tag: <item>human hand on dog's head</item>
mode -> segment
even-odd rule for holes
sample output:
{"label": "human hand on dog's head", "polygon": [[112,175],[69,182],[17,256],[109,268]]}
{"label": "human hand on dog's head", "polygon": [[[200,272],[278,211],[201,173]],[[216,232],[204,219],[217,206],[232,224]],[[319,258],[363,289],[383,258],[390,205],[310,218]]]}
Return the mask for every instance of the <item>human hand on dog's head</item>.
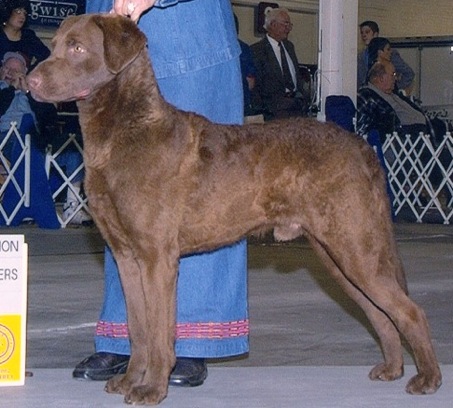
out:
{"label": "human hand on dog's head", "polygon": [[156,1],[157,0],[115,0],[112,12],[131,18],[132,21],[137,22],[142,14],[146,11],[153,7]]}

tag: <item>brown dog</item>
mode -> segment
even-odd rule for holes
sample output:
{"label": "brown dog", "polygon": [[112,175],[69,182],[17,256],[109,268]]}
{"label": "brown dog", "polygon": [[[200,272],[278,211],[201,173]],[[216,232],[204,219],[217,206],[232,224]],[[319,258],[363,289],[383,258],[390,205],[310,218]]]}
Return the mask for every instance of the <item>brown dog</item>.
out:
{"label": "brown dog", "polygon": [[178,260],[181,255],[229,244],[254,231],[273,229],[277,240],[289,240],[303,234],[307,237],[335,280],[367,314],[380,339],[385,361],[370,371],[371,379],[392,380],[403,376],[403,361],[399,331],[412,348],[419,373],[408,382],[407,391],[414,394],[434,393],[441,384],[441,375],[431,343],[428,324],[423,311],[408,298],[403,270],[396,247],[383,174],[373,151],[363,140],[334,126],[307,119],[243,126],[216,125],[196,114],[179,111],[164,101],[159,92],[145,46],[146,38],[130,20],[118,16],[87,15],[66,19],[54,38],[52,55],[28,76],[31,92],[37,99],[56,102],[77,99],[84,140],[84,157],[86,169],[86,189],[94,219],[116,258],[126,297],[132,352],[127,374],[109,380],[106,391],[124,394],[127,403],[159,403],[167,394],[168,379],[174,363],[175,299]]}

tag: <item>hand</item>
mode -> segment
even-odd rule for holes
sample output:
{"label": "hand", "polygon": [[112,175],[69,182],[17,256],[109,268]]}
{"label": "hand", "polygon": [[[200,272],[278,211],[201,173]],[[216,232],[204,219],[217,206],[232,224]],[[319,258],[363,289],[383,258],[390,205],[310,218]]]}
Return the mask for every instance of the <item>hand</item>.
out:
{"label": "hand", "polygon": [[249,75],[245,77],[248,84],[248,88],[250,91],[254,89],[256,82],[256,78],[254,76],[250,75]]}
{"label": "hand", "polygon": [[26,77],[24,73],[18,72],[14,70],[2,67],[0,70],[0,79],[5,81],[6,82],[11,86],[18,90],[23,90],[21,91],[28,92],[28,88],[25,77]]}
{"label": "hand", "polygon": [[118,14],[131,18],[132,21],[137,22],[142,14],[153,6],[156,0],[115,0],[113,9],[112,11]]}
{"label": "hand", "polygon": [[27,83],[25,79],[25,75],[18,75],[12,80],[11,85],[15,88],[21,91],[28,92],[28,88]]}

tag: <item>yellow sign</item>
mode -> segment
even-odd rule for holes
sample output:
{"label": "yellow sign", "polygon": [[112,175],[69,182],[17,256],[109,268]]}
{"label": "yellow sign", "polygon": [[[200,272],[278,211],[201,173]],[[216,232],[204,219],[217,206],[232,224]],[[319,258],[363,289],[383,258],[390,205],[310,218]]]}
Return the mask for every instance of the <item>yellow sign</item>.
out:
{"label": "yellow sign", "polygon": [[0,386],[15,385],[23,385],[25,378],[26,322],[28,261],[28,248],[23,235],[0,235]]}

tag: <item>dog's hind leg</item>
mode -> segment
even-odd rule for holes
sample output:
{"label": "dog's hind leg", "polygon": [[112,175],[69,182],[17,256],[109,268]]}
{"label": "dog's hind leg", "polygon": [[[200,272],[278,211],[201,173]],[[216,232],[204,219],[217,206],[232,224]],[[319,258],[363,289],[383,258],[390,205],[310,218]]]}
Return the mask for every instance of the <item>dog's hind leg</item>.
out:
{"label": "dog's hind leg", "polygon": [[403,362],[402,347],[399,333],[393,323],[385,313],[374,305],[363,293],[346,278],[320,243],[315,239],[309,236],[309,241],[329,271],[331,275],[348,296],[358,304],[364,312],[372,325],[379,338],[382,352],[384,356],[384,362],[377,365],[369,372],[369,377],[373,380],[391,381],[402,377],[403,373]]}
{"label": "dog's hind leg", "polygon": [[[385,233],[385,226],[381,226],[381,230],[373,231],[378,238],[373,241],[373,236],[359,236],[358,232],[351,241],[335,239],[336,246],[329,247],[327,235],[322,245],[332,261],[351,283],[380,310],[387,315],[400,333],[404,336],[412,350],[418,373],[409,382],[405,390],[412,394],[428,394],[433,393],[441,386],[441,375],[432,344],[428,323],[424,313],[407,295],[398,278],[401,273],[401,267],[394,240],[390,235]],[[400,342],[390,324],[376,312],[370,313],[371,309],[363,300],[359,304],[364,307],[383,343],[383,351],[387,354],[384,366],[378,366],[369,374],[374,378],[388,376],[389,371],[397,373],[402,358],[396,352],[396,346],[400,347]],[[330,267],[332,274],[339,274],[337,269]],[[368,239],[371,246],[362,244]],[[354,295],[353,290],[349,288],[348,293]],[[393,359],[389,367],[387,359]],[[360,296],[356,294],[354,298],[360,300]],[[387,238],[388,242],[379,242]]]}
{"label": "dog's hind leg", "polygon": [[387,277],[379,277],[381,278],[371,279],[367,288],[367,294],[373,302],[387,314],[410,345],[413,353],[418,372],[408,383],[406,389],[410,394],[430,394],[435,392],[441,385],[441,374],[437,363],[437,359],[432,345],[429,327],[425,314],[422,309],[415,304],[404,292]]}

